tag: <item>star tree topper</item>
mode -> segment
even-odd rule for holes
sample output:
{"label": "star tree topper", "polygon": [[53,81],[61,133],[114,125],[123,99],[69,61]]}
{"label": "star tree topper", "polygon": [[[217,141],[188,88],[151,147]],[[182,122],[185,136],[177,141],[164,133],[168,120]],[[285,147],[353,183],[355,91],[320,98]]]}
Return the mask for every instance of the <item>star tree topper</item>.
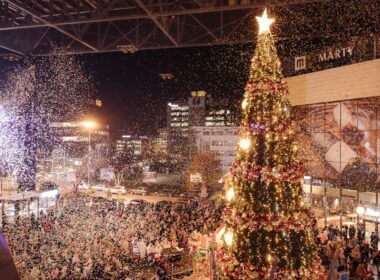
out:
{"label": "star tree topper", "polygon": [[270,32],[270,25],[276,20],[268,18],[267,11],[266,7],[265,9],[262,16],[260,17],[256,17],[257,20],[259,24],[259,34],[265,33],[266,32]]}

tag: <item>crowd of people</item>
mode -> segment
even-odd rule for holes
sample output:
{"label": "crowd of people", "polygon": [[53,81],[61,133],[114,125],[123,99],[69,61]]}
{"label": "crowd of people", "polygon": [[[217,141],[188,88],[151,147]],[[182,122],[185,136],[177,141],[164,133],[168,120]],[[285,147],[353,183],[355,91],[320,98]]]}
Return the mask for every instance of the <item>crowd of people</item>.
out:
{"label": "crowd of people", "polygon": [[378,235],[373,231],[368,241],[366,241],[364,229],[360,227],[356,228],[353,226],[346,226],[339,229],[330,225],[322,230],[320,232],[317,239],[319,243],[320,253],[322,263],[325,267],[328,280],[332,280],[341,279],[341,274],[345,273],[350,276],[350,279],[361,280],[378,280],[380,275],[380,252],[378,248],[379,240]]}
{"label": "crowd of people", "polygon": [[[127,203],[101,198],[96,198],[83,194],[68,194],[60,198],[54,211],[46,213],[41,212],[37,218],[33,215],[17,218],[14,224],[5,224],[2,229],[14,257],[17,268],[22,279],[40,280],[51,279],[134,279],[137,272],[150,268],[158,279],[169,279],[168,257],[172,252],[190,256],[201,235],[206,236],[215,232],[222,222],[222,206],[218,207],[210,201],[191,200],[185,203],[161,203],[153,204],[142,201]],[[380,272],[379,236],[373,232],[368,240],[365,239],[365,232],[363,228],[351,226],[340,229],[330,226],[319,231],[317,235],[322,263],[325,267],[327,280],[339,280],[342,273],[349,273],[350,279],[361,280],[379,280]]]}
{"label": "crowd of people", "polygon": [[4,226],[3,232],[9,244],[18,270],[23,279],[129,279],[137,271],[149,267],[154,268],[159,279],[166,279],[168,271],[163,257],[165,250],[189,254],[189,239],[191,234],[198,232],[206,234],[214,231],[220,224],[222,209],[209,202],[204,203],[195,200],[182,204],[163,203],[156,205],[140,201],[127,204],[113,200],[102,199],[80,194],[61,197],[55,210],[46,214],[41,213],[38,218],[34,216],[18,218],[15,224]]}

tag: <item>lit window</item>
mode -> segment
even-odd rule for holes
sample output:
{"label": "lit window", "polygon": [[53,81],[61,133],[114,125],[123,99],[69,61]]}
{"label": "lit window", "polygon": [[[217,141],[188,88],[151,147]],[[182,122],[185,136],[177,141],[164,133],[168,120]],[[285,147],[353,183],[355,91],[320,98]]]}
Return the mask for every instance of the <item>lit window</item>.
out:
{"label": "lit window", "polygon": [[53,122],[49,124],[49,127],[56,128],[61,128],[74,127],[78,127],[81,125],[77,122]]}
{"label": "lit window", "polygon": [[223,146],[223,143],[220,141],[212,141],[212,146]]}

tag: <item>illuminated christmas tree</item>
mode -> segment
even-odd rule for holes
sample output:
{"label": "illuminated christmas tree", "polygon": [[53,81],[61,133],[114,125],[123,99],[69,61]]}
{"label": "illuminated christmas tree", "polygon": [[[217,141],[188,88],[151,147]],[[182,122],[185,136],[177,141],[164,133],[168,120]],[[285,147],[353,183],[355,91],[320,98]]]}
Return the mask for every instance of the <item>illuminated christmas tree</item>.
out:
{"label": "illuminated christmas tree", "polygon": [[280,63],[269,27],[274,20],[268,18],[265,10],[262,17],[257,17],[260,28],[255,51],[251,66],[249,80],[246,86],[242,108],[243,112],[237,156],[225,183],[227,204],[225,215],[224,249],[221,258],[221,269],[226,279],[263,279],[272,273],[272,279],[317,279],[320,272],[320,262],[318,258],[313,232],[314,218],[304,204],[302,187],[303,165],[297,159],[297,145],[294,141],[295,129],[290,117],[291,106],[287,97],[288,89],[283,77]]}

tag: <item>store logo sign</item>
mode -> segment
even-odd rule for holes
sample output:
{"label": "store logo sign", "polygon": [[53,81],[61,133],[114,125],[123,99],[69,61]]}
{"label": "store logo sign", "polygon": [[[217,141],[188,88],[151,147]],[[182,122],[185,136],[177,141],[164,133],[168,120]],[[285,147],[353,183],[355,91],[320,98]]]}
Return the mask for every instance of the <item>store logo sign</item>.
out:
{"label": "store logo sign", "polygon": [[333,50],[330,50],[319,54],[318,59],[319,57],[319,62],[323,62],[327,61],[336,60],[341,58],[348,57],[353,55],[353,47],[347,47],[345,48],[341,48]]}
{"label": "store logo sign", "polygon": [[[354,47],[349,46],[344,48],[333,49],[317,54],[316,57],[312,57],[309,59],[313,62],[314,62],[318,61],[319,63],[337,60],[343,58],[347,57],[351,57],[353,54]],[[296,72],[298,71],[305,70],[307,69],[307,65],[306,56],[298,56],[294,58],[294,68]]]}
{"label": "store logo sign", "polygon": [[295,57],[295,71],[306,70],[306,56],[301,56],[299,57]]}
{"label": "store logo sign", "polygon": [[375,217],[380,217],[380,212],[375,210],[376,209],[366,208],[365,215]]}

